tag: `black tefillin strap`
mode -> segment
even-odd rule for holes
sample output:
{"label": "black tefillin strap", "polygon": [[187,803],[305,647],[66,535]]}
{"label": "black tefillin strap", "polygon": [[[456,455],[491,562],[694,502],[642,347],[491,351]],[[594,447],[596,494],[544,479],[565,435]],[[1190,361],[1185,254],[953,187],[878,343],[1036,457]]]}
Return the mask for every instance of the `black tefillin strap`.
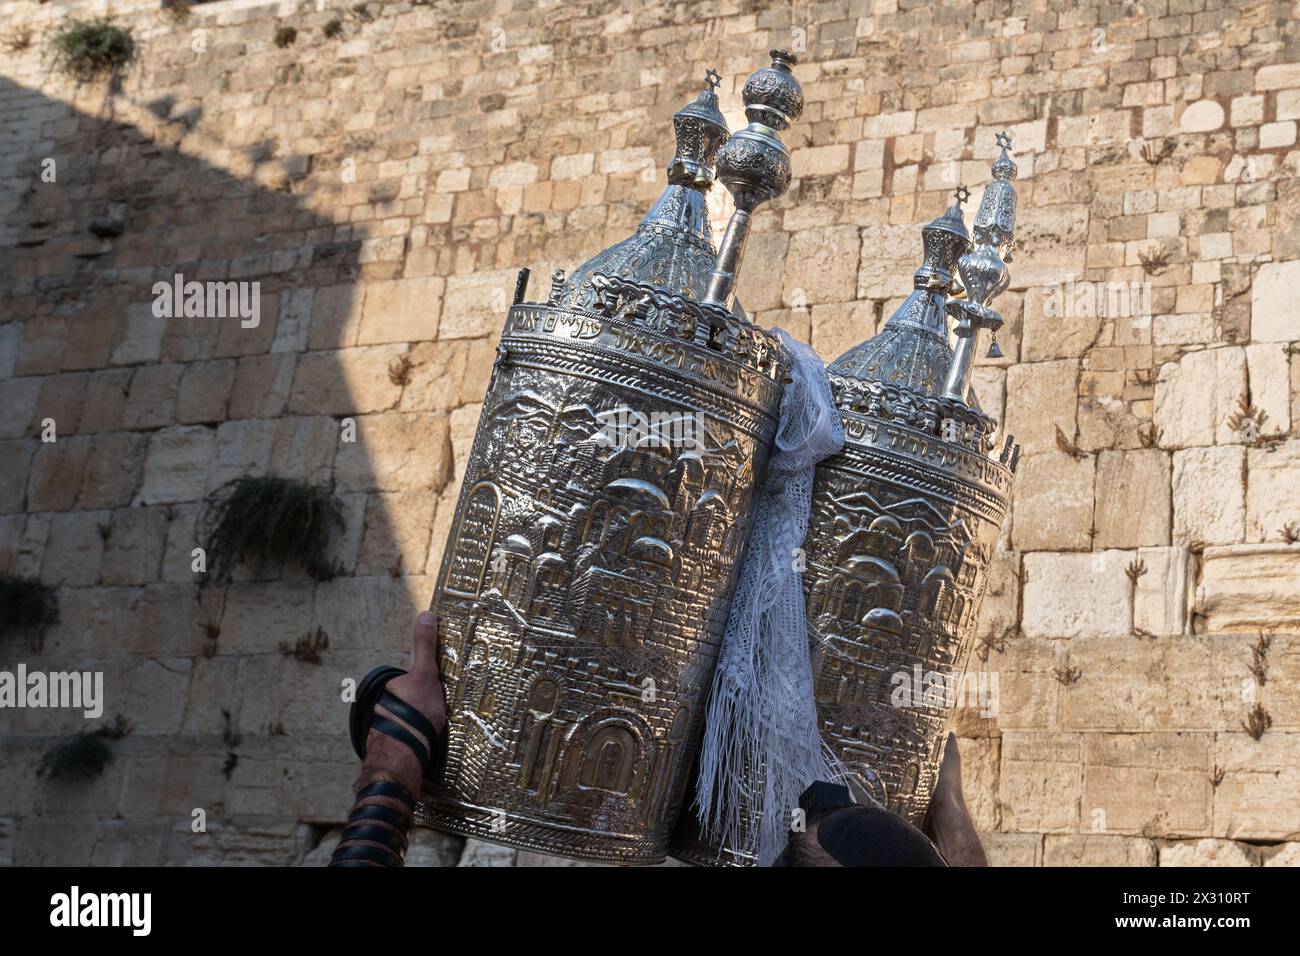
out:
{"label": "black tefillin strap", "polygon": [[[403,813],[386,804],[374,803],[357,807],[350,816],[331,861],[331,866],[401,866],[408,845],[407,834],[413,819],[415,800],[400,783],[381,781],[368,785],[357,794],[358,802],[373,797],[384,797],[398,801],[407,812]],[[363,760],[369,731],[373,729],[406,745],[419,760],[422,777],[430,762],[430,748],[441,743],[440,736],[430,721],[406,702],[386,691],[388,681],[406,672],[394,667],[380,667],[372,671],[362,680],[350,714],[350,733],[354,749]],[[424,737],[428,747],[403,726],[375,712],[376,706],[381,706]]]}

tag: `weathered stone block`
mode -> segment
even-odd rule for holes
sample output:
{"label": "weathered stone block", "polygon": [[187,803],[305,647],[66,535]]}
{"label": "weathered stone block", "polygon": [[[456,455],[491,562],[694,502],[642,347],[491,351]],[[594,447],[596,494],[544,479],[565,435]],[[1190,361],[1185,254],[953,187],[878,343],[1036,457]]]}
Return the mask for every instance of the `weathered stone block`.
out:
{"label": "weathered stone block", "polygon": [[1300,544],[1248,544],[1235,546],[1206,548],[1202,555],[1200,580],[1195,593],[1195,611],[1203,620],[1204,628],[1210,633],[1263,629],[1300,627]]}
{"label": "weathered stone block", "polygon": [[1216,545],[1236,543],[1243,539],[1245,528],[1245,448],[1239,445],[1190,448],[1173,453],[1173,541],[1182,544],[1199,543]]}
{"label": "weathered stone block", "polygon": [[372,283],[367,286],[357,343],[363,345],[401,342],[439,339],[439,319],[446,280],[436,276]]}
{"label": "weathered stone block", "polygon": [[1159,449],[1137,450],[1100,452],[1097,462],[1095,527],[1097,532],[1095,544],[1101,548],[1128,548],[1166,545],[1169,541],[1171,520],[1170,505],[1170,455]]}
{"label": "weathered stone block", "polygon": [[142,485],[134,503],[138,505],[198,500],[204,496],[209,476],[208,472],[215,445],[216,430],[200,426],[179,426],[160,430],[151,436],[145,464]]}
{"label": "weathered stone block", "polygon": [[1014,547],[1019,550],[1089,548],[1092,542],[1095,471],[1095,460],[1091,455],[1076,459],[1064,453],[1053,451],[1028,455],[1022,459],[1016,477],[1010,521]]}
{"label": "weathered stone block", "polygon": [[1246,539],[1256,541],[1285,540],[1287,527],[1300,531],[1300,438],[1282,443],[1249,448],[1247,452],[1246,511]]}
{"label": "weathered stone block", "polygon": [[164,551],[168,520],[166,507],[147,507],[143,508],[124,508],[113,512],[101,565],[100,577],[103,584],[110,586],[143,586],[156,580]]}
{"label": "weathered stone block", "polygon": [[1159,431],[1160,447],[1174,449],[1217,444],[1229,444],[1242,439],[1227,423],[1240,398],[1246,394],[1246,366],[1244,350],[1236,346],[1187,353],[1179,361],[1165,363],[1161,368],[1155,394],[1154,422]]}
{"label": "weathered stone block", "polygon": [[1157,864],[1157,847],[1151,840],[1114,835],[1099,834],[1057,835],[1052,834],[1044,837],[1042,865],[1067,867],[1100,866],[1151,867]]}
{"label": "weathered stone block", "polygon": [[1022,627],[1026,635],[1046,637],[1119,636],[1129,637],[1131,628],[1130,583],[1125,570],[1134,557],[1133,552],[1115,551],[1099,551],[1091,553],[1036,553],[1024,555],[1024,566],[1027,577],[1024,587]]}
{"label": "weathered stone block", "polygon": [[1070,440],[1074,439],[1076,426],[1078,361],[1071,359],[1011,366],[1007,372],[1007,393],[1011,398],[1006,409],[1004,430],[1015,437],[1027,455],[1059,450],[1056,435],[1057,427]]}
{"label": "weathered stone block", "polygon": [[104,535],[100,528],[109,528],[111,513],[106,511],[61,512],[51,517],[49,535],[44,551],[41,578],[44,582],[55,586],[86,587],[98,583],[100,561],[104,550]]}

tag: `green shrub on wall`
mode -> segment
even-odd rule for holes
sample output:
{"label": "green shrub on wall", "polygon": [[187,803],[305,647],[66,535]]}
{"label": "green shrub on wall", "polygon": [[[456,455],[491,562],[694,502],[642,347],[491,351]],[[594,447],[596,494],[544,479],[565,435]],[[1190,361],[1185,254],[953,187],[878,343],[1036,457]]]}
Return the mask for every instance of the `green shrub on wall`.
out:
{"label": "green shrub on wall", "polygon": [[334,531],[343,527],[341,503],[323,486],[279,477],[240,477],[217,490],[210,500],[201,524],[208,575],[213,581],[228,582],[236,566],[244,564],[254,567],[298,565],[317,580],[327,580],[337,573],[327,556]]}
{"label": "green shrub on wall", "polygon": [[15,637],[26,637],[33,650],[38,650],[45,632],[58,622],[59,614],[57,592],[53,587],[33,577],[28,577],[0,574],[0,640]]}
{"label": "green shrub on wall", "polygon": [[116,74],[134,62],[139,52],[129,29],[117,26],[108,18],[81,20],[73,18],[66,21],[56,29],[49,42],[49,60],[54,69],[80,82],[90,81],[104,76]]}

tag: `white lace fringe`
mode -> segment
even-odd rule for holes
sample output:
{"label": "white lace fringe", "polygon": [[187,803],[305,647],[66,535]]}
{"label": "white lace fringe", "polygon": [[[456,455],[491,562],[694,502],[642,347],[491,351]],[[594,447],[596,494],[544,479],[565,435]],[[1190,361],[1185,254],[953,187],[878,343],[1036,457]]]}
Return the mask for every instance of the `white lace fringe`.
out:
{"label": "white lace fringe", "polygon": [[843,780],[848,774],[818,732],[801,575],[796,556],[807,530],[816,462],[842,449],[844,437],[822,361],[810,347],[775,329],[791,356],[791,380],[782,397],[774,451],[756,507],[752,537],[740,571],[712,688],[700,756],[696,807],[706,835],[734,850],[755,854],[760,865],[770,865],[783,848],[799,795],[813,780]]}

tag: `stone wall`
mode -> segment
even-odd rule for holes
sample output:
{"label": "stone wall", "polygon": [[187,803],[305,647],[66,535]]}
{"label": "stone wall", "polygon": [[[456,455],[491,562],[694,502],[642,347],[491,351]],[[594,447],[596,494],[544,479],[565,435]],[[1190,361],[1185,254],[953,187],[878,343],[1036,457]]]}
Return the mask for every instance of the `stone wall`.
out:
{"label": "stone wall", "polygon": [[[39,651],[0,645],[5,668],[103,670],[108,703],[96,727],[129,721],[102,776],[74,786],[38,774],[44,754],[87,723],[70,711],[0,711],[0,859],[23,863],[319,862],[321,835],[345,817],[353,772],[339,682],[404,657],[413,614],[427,602],[516,270],[568,268],[629,232],[662,186],[672,116],[715,66],[731,127],[742,125],[738,88],[774,45],[799,50],[807,110],[789,136],[796,179],[788,195],[759,213],[739,292],[758,320],[808,338],[827,359],[869,336],[909,289],[921,224],[941,212],[953,187],[986,183],[996,131],[1011,131],[1020,172],[1020,234],[998,358],[981,361],[975,389],[1026,450],[970,667],[997,675],[998,705],[958,711],[967,797],[996,863],[1273,865],[1300,861],[1300,546],[1287,542],[1300,528],[1300,335],[1287,298],[1300,283],[1300,20],[1292,3],[1149,0],[1140,4],[848,2],[682,4],[415,2],[352,4],[221,0],[177,17],[139,0],[111,4],[140,42],[140,58],[119,83],[71,84],[42,64],[42,42],[66,10],[100,13],[105,3],[0,0],[0,569],[57,585],[62,617]],[[190,565],[196,522],[210,493],[243,473],[327,481],[346,507],[337,579],[320,583],[295,570],[241,573],[230,586],[198,588]],[[153,316],[151,285],[175,276],[260,282],[261,323]],[[319,627],[329,640],[318,664],[284,652]],[[454,862],[460,845],[431,839],[422,860]],[[462,864],[509,861],[511,855],[469,846]],[[710,209],[720,225],[730,201],[715,189]]]}

